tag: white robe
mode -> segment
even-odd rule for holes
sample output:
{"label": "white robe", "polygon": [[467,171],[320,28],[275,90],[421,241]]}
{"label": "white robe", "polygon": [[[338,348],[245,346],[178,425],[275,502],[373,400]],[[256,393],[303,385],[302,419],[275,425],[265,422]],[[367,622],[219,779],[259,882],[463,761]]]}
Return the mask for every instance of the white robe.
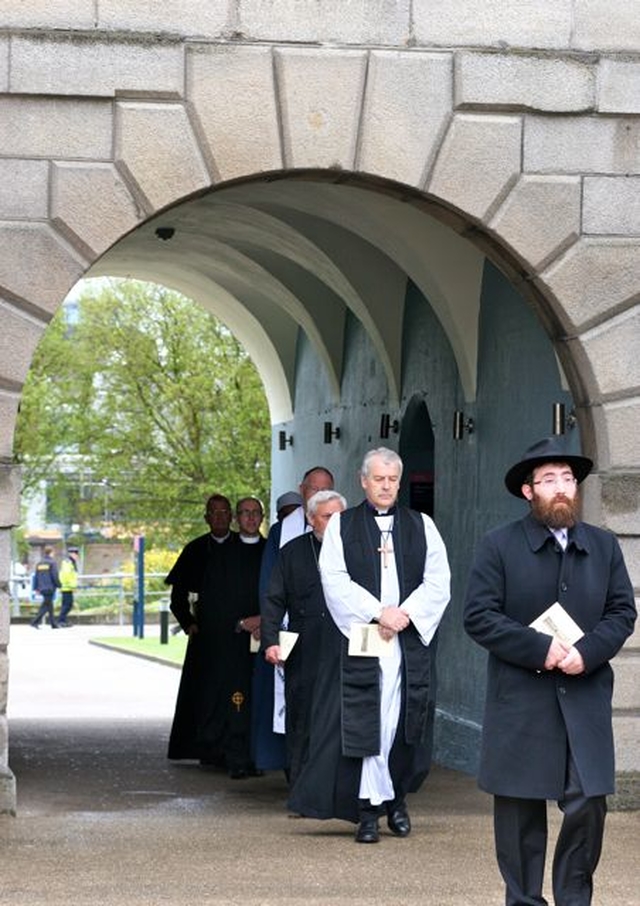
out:
{"label": "white robe", "polygon": [[[350,578],[346,568],[340,528],[340,514],[336,513],[331,517],[324,535],[319,562],[324,593],[329,612],[340,631],[348,638],[352,622],[370,622],[378,617],[382,606],[399,606],[399,589],[394,553],[387,551],[387,567],[383,566],[385,556],[381,551],[381,596],[380,600]],[[392,657],[379,659],[381,682],[381,751],[379,755],[363,758],[359,795],[360,799],[369,799],[374,806],[393,799],[395,795],[388,765],[388,758],[395,736],[401,705],[401,650],[397,635],[393,641],[394,649]],[[401,608],[410,618],[425,646],[430,643],[442,617],[450,597],[450,573],[445,545],[433,521],[423,513],[422,517],[427,545],[427,554],[421,583],[402,604]],[[385,532],[388,549],[392,544],[391,534],[386,532],[392,527],[393,516],[378,516],[376,520],[380,529]]]}

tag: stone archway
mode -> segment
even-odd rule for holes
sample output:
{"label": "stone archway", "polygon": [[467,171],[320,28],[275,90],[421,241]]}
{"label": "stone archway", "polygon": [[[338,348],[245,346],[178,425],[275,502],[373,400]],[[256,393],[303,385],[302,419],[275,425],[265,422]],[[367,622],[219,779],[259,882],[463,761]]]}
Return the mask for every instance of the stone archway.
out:
{"label": "stone archway", "polygon": [[[467,50],[468,38],[451,22],[437,19],[435,45],[425,37],[426,19],[416,10],[412,48],[406,46],[396,20],[379,22],[387,48],[368,38],[361,22],[341,46],[295,46],[275,40],[267,27],[259,44],[240,38],[233,44],[207,20],[203,38],[194,41],[184,19],[173,33],[162,23],[148,22],[126,36],[106,21],[90,36],[80,18],[65,22],[66,34],[55,33],[45,11],[26,22],[16,12],[0,42],[0,57],[11,77],[0,83],[3,156],[0,160],[0,308],[4,330],[0,342],[0,482],[0,579],[9,574],[9,528],[18,522],[19,477],[12,461],[12,436],[21,390],[37,340],[70,287],[116,242],[178,201],[245,178],[270,182],[282,174],[293,180],[312,171],[336,186],[379,181],[376,203],[391,194],[399,204],[410,200],[496,261],[534,308],[552,340],[573,393],[585,446],[599,468],[589,490],[588,511],[620,535],[630,565],[637,563],[640,508],[637,503],[640,440],[637,288],[640,282],[640,226],[629,212],[639,189],[626,175],[639,171],[631,78],[635,64],[616,60],[622,37],[598,57],[592,54],[596,33],[584,13],[575,35],[543,56],[530,49],[552,39],[515,15],[513,52],[498,46],[501,25],[491,18]],[[465,294],[430,284],[429,297],[456,354],[465,399],[473,401],[475,353],[472,337],[473,306],[454,303]],[[364,307],[361,312],[384,363],[391,394],[400,385],[397,349],[383,330],[387,313]],[[316,312],[295,312],[293,304],[288,314],[292,324],[306,318],[337,377],[341,365],[336,343]],[[7,758],[6,683],[0,696],[0,798],[3,810],[15,797]],[[286,420],[290,373],[274,368],[274,419]],[[390,253],[406,274],[419,251],[408,238]],[[636,665],[631,654],[622,672],[626,707],[638,706],[628,677]],[[7,617],[0,630],[1,673],[7,676]],[[624,716],[624,731],[629,751],[639,737],[636,722]],[[371,211],[353,199],[349,214],[362,222]],[[304,21],[303,32],[310,41],[327,26]],[[301,20],[282,27],[284,35],[297,33]]]}

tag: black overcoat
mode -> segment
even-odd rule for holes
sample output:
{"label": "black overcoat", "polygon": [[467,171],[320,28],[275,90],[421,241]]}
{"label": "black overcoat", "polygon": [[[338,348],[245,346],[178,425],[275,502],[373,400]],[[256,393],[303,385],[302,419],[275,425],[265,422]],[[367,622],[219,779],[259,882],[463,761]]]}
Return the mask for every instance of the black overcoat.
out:
{"label": "black overcoat", "polygon": [[319,667],[322,623],[328,616],[319,574],[318,561],[321,544],[312,531],[290,541],[281,549],[272,570],[267,593],[261,602],[261,650],[279,644],[279,631],[286,613],[288,617],[288,630],[300,634],[284,666],[286,711],[285,716],[287,759],[290,785],[294,783],[305,755],[308,743],[312,695]]}
{"label": "black overcoat", "polygon": [[[612,727],[613,672],[609,663],[632,632],[636,615],[633,591],[617,539],[611,533],[583,522],[570,529],[567,548],[564,553],[552,533],[529,514],[524,519],[494,530],[481,541],[469,579],[465,612],[465,627],[470,636],[488,651],[487,686],[479,776],[479,787],[497,795],[528,798],[560,799],[564,789],[568,745],[573,755],[586,796],[595,796],[614,792],[614,747]],[[584,661],[585,673],[571,677],[558,670],[543,670],[551,638],[530,628],[529,624],[557,600],[585,632],[576,645]]]}

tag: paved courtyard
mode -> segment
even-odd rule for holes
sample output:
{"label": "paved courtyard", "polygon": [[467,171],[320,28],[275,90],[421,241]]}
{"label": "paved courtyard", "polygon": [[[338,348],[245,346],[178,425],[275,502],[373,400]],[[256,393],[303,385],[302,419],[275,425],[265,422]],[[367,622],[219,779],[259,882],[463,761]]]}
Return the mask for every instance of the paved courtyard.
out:
{"label": "paved courtyard", "polygon": [[[352,826],[339,821],[321,822],[290,817],[285,809],[286,785],[280,773],[238,782],[194,765],[169,764],[164,756],[180,670],[92,646],[88,638],[113,633],[100,627],[77,627],[61,632],[14,625],[11,632],[11,687],[9,691],[10,761],[18,783],[18,816],[0,818],[0,890],[3,906],[89,906],[156,906],[160,904],[277,906],[502,906],[502,887],[493,859],[489,798],[477,791],[473,778],[437,767],[421,792],[410,800],[414,831],[407,840],[384,835],[377,846],[356,846]],[[594,906],[640,906],[640,813],[611,813]],[[552,829],[558,821],[552,808]]]}

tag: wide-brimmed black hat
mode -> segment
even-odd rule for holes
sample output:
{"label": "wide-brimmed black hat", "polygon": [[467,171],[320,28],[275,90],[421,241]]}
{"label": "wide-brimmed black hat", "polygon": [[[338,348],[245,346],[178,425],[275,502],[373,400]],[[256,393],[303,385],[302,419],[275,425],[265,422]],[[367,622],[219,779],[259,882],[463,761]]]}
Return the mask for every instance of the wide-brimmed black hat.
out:
{"label": "wide-brimmed black hat", "polygon": [[525,451],[520,461],[511,467],[505,475],[505,484],[510,493],[517,497],[523,497],[521,488],[527,478],[535,468],[545,463],[556,462],[568,464],[579,484],[590,472],[593,466],[593,462],[590,458],[580,455],[568,453],[560,436],[552,436],[538,442]]}

